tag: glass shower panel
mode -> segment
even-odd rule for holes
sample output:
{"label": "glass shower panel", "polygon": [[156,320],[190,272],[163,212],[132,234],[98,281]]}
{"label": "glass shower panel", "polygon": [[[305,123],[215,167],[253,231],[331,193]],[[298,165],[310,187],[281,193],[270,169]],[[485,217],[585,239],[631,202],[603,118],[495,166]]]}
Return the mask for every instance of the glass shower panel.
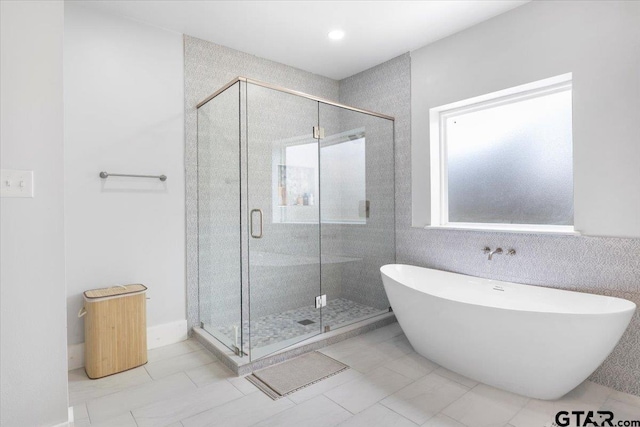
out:
{"label": "glass shower panel", "polygon": [[322,289],[327,296],[327,305],[322,312],[323,330],[331,330],[375,316],[388,311],[389,305],[379,271],[381,266],[395,262],[394,124],[391,120],[331,105],[319,103],[319,126],[324,129],[324,136],[320,141],[321,229],[322,251],[321,255]]}
{"label": "glass shower panel", "polygon": [[247,87],[247,210],[250,231],[248,239],[249,259],[250,327],[250,355],[252,360],[277,351],[321,332],[321,310],[315,308],[315,298],[320,295],[320,246],[318,140],[313,138],[313,128],[318,123],[318,102],[312,100],[249,83]]}
{"label": "glass shower panel", "polygon": [[203,328],[232,350],[242,352],[241,275],[241,260],[240,193],[240,121],[239,94],[240,84],[236,83],[198,109],[198,230],[199,314]]}

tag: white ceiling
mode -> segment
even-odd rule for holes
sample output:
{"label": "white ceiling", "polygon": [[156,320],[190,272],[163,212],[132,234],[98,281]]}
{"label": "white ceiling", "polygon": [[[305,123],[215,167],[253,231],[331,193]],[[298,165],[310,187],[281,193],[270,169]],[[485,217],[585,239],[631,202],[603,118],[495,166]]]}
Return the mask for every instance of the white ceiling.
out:
{"label": "white ceiling", "polygon": [[[171,30],[186,34],[335,79],[345,78],[406,52],[433,42],[526,3],[528,0],[414,1],[174,1],[145,0],[141,1],[82,1],[88,6],[132,18]],[[332,41],[327,37],[328,31],[339,28],[347,33],[342,41]]]}

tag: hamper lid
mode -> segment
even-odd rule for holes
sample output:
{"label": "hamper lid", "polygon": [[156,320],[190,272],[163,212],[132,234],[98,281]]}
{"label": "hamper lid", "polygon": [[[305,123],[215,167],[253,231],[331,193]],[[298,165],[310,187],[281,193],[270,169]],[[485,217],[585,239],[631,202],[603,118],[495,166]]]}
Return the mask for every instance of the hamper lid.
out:
{"label": "hamper lid", "polygon": [[85,298],[91,299],[120,296],[135,293],[143,292],[147,290],[147,287],[141,284],[131,284],[127,285],[118,285],[110,287],[91,290],[85,291],[84,294]]}

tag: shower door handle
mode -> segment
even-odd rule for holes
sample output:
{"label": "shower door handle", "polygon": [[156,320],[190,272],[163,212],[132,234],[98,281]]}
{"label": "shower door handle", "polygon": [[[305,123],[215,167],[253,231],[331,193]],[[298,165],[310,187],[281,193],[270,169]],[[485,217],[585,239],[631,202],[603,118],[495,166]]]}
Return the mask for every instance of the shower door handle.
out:
{"label": "shower door handle", "polygon": [[[263,213],[261,209],[253,209],[250,213],[250,234],[252,238],[262,238],[263,234]],[[253,219],[254,217],[254,213],[259,213],[259,217],[260,227],[259,234],[255,234],[254,231],[254,223]]]}

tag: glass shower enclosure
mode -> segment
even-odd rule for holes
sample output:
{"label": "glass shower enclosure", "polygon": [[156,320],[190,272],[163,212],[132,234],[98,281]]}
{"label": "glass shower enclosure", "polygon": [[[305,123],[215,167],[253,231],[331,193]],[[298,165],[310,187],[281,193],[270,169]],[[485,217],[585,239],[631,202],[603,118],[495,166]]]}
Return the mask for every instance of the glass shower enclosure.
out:
{"label": "glass shower enclosure", "polygon": [[238,77],[198,105],[198,242],[199,314],[202,328],[237,354],[255,360],[322,333],[334,330],[388,312],[389,307],[378,268],[395,260],[394,123],[391,117],[342,105],[266,83]]}

